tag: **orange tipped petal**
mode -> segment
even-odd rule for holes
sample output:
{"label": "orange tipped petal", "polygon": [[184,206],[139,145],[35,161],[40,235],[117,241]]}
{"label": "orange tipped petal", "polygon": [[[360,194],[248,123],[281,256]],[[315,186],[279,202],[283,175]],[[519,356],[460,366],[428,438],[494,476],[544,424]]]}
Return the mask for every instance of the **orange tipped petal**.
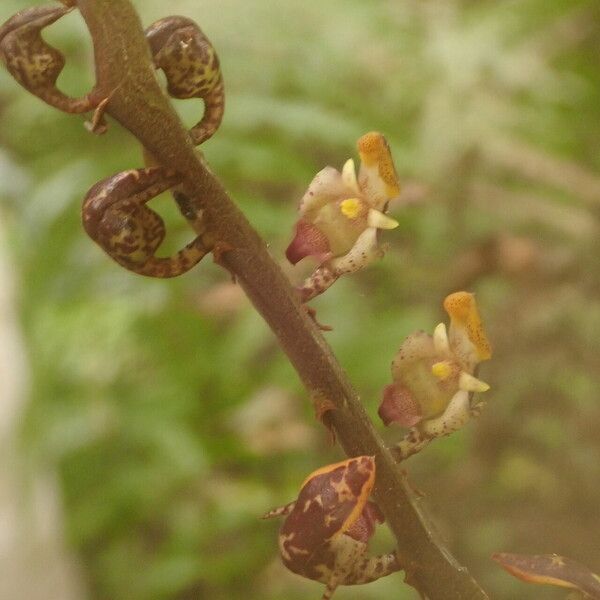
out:
{"label": "orange tipped petal", "polygon": [[451,325],[457,329],[461,329],[465,331],[469,339],[476,348],[479,362],[491,358],[492,351],[491,346],[487,338],[477,307],[474,295],[467,292],[462,291],[448,295],[445,299],[443,304],[444,308],[451,318]]}
{"label": "orange tipped petal", "polygon": [[361,160],[361,166],[359,172],[359,184],[364,191],[367,197],[371,199],[374,208],[382,209],[387,201],[399,195],[400,187],[389,146],[384,136],[378,132],[369,132],[358,139],[357,146]]}

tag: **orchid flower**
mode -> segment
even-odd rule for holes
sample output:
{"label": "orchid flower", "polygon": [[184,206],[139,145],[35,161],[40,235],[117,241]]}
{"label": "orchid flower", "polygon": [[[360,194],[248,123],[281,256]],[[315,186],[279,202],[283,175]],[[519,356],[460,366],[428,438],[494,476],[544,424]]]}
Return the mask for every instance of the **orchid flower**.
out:
{"label": "orchid flower", "polygon": [[331,167],[326,167],[314,177],[300,203],[298,220],[295,227],[295,236],[286,251],[287,258],[293,265],[308,256],[315,257],[319,265],[300,290],[302,301],[306,302],[324,291],[343,274],[358,271],[383,254],[383,249],[378,242],[378,229],[392,229],[398,226],[398,222],[385,215],[389,201],[397,197],[400,191],[399,183],[388,144],[383,135],[377,132],[371,132],[362,136],[357,143],[361,163],[357,177],[353,158],[346,161],[341,172]]}
{"label": "orchid flower", "polygon": [[471,417],[477,415],[481,404],[472,405],[470,395],[474,392],[483,392],[489,390],[489,385],[474,376],[474,372],[479,363],[491,357],[491,347],[487,339],[477,308],[474,296],[466,292],[456,292],[446,297],[443,305],[450,318],[449,331],[443,322],[436,327],[432,336],[422,331],[411,334],[405,339],[392,363],[393,383],[384,388],[379,414],[385,425],[395,423],[411,429],[395,450],[401,459],[419,451],[434,438],[447,435],[461,428]]}

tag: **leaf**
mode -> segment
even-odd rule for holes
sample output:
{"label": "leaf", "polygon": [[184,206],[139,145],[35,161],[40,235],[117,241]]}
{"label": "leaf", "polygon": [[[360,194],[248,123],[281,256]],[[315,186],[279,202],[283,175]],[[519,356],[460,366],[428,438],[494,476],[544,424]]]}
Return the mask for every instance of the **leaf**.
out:
{"label": "leaf", "polygon": [[545,584],[574,589],[581,591],[586,597],[595,600],[600,600],[600,578],[583,565],[569,558],[554,554],[540,555],[525,555],[506,553],[497,553],[492,555],[492,559],[499,563],[510,574],[528,583]]}

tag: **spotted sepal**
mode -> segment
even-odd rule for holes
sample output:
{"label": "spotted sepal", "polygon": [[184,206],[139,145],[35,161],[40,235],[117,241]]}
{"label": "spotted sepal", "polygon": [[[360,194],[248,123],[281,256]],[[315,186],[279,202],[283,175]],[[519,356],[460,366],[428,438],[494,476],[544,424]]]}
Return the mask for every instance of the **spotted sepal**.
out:
{"label": "spotted sepal", "polygon": [[366,556],[367,544],[374,532],[377,524],[384,521],[383,515],[375,504],[368,500],[375,478],[375,462],[373,457],[361,456],[321,468],[309,475],[303,484],[297,500],[283,507],[270,511],[265,517],[286,516],[279,535],[279,547],[283,562],[288,569],[302,576],[321,582],[327,585],[321,600],[329,600],[338,586],[368,583],[401,569],[395,553],[391,553],[375,556]]}
{"label": "spotted sepal", "polygon": [[303,484],[294,508],[288,516],[280,530],[279,543],[284,563],[292,571],[313,579],[320,580],[324,569],[332,570],[334,565],[319,562],[325,558],[319,550],[327,542],[347,531],[360,516],[371,492],[375,478],[375,463],[373,457],[361,456],[321,468],[309,475]]}

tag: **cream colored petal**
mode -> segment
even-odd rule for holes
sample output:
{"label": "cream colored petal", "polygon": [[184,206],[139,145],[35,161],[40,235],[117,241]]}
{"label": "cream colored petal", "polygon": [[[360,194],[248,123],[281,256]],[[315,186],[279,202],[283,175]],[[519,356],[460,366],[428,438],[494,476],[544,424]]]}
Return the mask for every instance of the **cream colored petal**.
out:
{"label": "cream colored petal", "polygon": [[300,215],[306,217],[309,221],[327,203],[342,199],[349,195],[342,180],[342,176],[337,170],[332,167],[325,167],[314,177],[300,203],[299,210]]}
{"label": "cream colored petal", "polygon": [[490,386],[486,383],[479,379],[463,371],[460,375],[459,380],[459,389],[469,392],[484,392],[489,390]]}
{"label": "cream colored petal", "polygon": [[358,185],[354,160],[351,158],[346,161],[343,167],[342,172],[342,178],[344,185],[356,195],[360,195],[360,189]]}
{"label": "cream colored petal", "polygon": [[401,380],[407,372],[414,368],[415,363],[435,356],[435,349],[433,343],[432,336],[423,331],[416,331],[405,338],[394,358],[391,366],[392,376],[395,380]]}
{"label": "cream colored petal", "polygon": [[340,274],[355,272],[363,268],[374,260],[381,257],[383,254],[377,243],[377,230],[374,228],[367,228],[358,238],[348,253],[341,257],[333,259],[330,264],[335,273]]}
{"label": "cream colored petal", "polygon": [[359,185],[363,193],[373,208],[383,210],[388,201],[398,196],[400,192],[400,186],[389,147],[383,135],[377,132],[370,132],[359,139],[357,145],[361,161],[358,178]]}
{"label": "cream colored petal", "polygon": [[317,211],[313,217],[313,223],[326,235],[333,257],[339,257],[344,256],[349,252],[365,229],[367,218],[367,208],[362,209],[361,204],[353,199],[345,199],[345,200],[328,203]]}
{"label": "cream colored petal", "polygon": [[425,434],[430,437],[439,437],[448,435],[462,428],[470,419],[469,393],[460,389],[452,398],[446,409],[442,415],[434,419],[424,422],[420,426]]}
{"label": "cream colored petal", "polygon": [[387,216],[381,212],[374,209],[370,209],[368,215],[367,222],[368,226],[380,229],[393,229],[398,227],[399,223],[395,220]]}
{"label": "cream colored petal", "polygon": [[444,323],[439,323],[434,330],[433,335],[433,341],[435,349],[438,352],[446,355],[450,354],[450,349],[448,337],[446,327]]}

